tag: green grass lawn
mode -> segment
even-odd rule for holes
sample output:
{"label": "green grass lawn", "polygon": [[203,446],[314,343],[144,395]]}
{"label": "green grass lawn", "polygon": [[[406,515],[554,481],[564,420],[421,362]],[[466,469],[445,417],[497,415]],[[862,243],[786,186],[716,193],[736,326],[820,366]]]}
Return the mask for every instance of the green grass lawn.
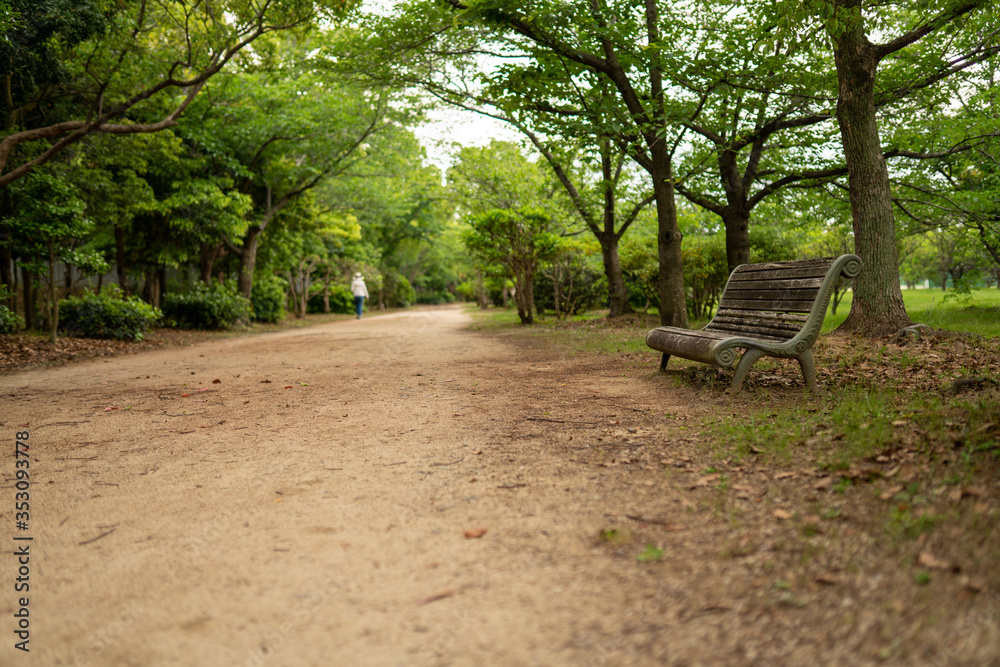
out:
{"label": "green grass lawn", "polygon": [[[927,324],[933,328],[955,331],[964,331],[983,336],[1000,337],[1000,289],[991,288],[975,290],[967,297],[962,297],[951,291],[946,292],[936,289],[902,290],[907,312],[915,323]],[[852,294],[848,293],[838,307],[836,316],[829,310],[824,325],[824,331],[831,331],[843,322],[850,310]]]}

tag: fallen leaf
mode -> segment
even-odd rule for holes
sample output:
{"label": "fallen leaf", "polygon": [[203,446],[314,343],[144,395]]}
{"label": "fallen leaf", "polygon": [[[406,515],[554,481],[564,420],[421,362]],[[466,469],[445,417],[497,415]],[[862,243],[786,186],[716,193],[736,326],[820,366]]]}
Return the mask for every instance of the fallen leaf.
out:
{"label": "fallen leaf", "polygon": [[288,389],[294,388],[293,387],[292,385],[288,385],[283,388]]}
{"label": "fallen leaf", "polygon": [[827,585],[834,585],[839,583],[839,579],[835,575],[831,573],[825,573],[818,575],[815,579],[815,581],[820,584]]}
{"label": "fallen leaf", "polygon": [[110,406],[105,408],[105,412],[113,411],[114,410],[118,410],[118,407],[116,406]]}
{"label": "fallen leaf", "polygon": [[707,475],[698,479],[691,488],[706,487],[713,482],[717,480],[722,476],[719,472],[714,474]]}
{"label": "fallen leaf", "polygon": [[917,563],[922,566],[931,569],[936,569],[948,571],[955,570],[959,570],[956,566],[948,561],[943,560],[936,557],[928,551],[922,551],[918,556]]}
{"label": "fallen leaf", "polygon": [[828,476],[819,480],[814,486],[814,490],[824,491],[828,490],[832,487],[833,481],[832,476]]}
{"label": "fallen leaf", "polygon": [[796,473],[792,471],[786,472],[779,473],[775,475],[775,479],[778,480],[794,477]]}
{"label": "fallen leaf", "polygon": [[482,537],[486,534],[487,530],[486,528],[477,528],[464,531],[464,535],[466,539],[477,539]]}
{"label": "fallen leaf", "polygon": [[206,387],[207,388],[202,388],[196,391],[198,392],[195,393],[200,393],[204,392],[211,391],[211,389]]}
{"label": "fallen leaf", "polygon": [[423,606],[432,602],[447,598],[455,595],[455,591],[451,590],[449,590],[433,595],[432,595],[422,599],[418,602],[418,606]]}
{"label": "fallen leaf", "polygon": [[222,382],[221,379],[215,379],[211,382],[214,384],[219,384]]}
{"label": "fallen leaf", "polygon": [[181,394],[181,397],[189,397],[189,395],[188,393],[185,393]]}
{"label": "fallen leaf", "polygon": [[785,510],[777,509],[773,512],[773,516],[781,520],[787,520],[792,518],[793,514]]}
{"label": "fallen leaf", "polygon": [[882,492],[879,496],[881,500],[888,500],[892,498],[904,490],[904,486],[894,486]]}

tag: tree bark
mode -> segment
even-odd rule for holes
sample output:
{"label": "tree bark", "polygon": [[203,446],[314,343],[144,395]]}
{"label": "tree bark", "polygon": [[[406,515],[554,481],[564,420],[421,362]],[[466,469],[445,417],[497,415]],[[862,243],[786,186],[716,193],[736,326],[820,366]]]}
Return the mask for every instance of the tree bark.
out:
{"label": "tree bark", "polygon": [[49,298],[49,337],[51,344],[56,345],[58,338],[57,334],[58,320],[58,309],[57,288],[55,278],[55,261],[54,241],[50,238],[48,242],[48,256],[49,274],[48,278]]}
{"label": "tree bark", "polygon": [[29,330],[34,328],[35,299],[34,274],[22,265],[23,298],[25,326]]}
{"label": "tree bark", "polygon": [[603,234],[598,237],[601,245],[603,263],[608,283],[609,301],[609,317],[617,317],[634,312],[628,301],[627,292],[622,272],[619,250],[619,238],[614,234]]}
{"label": "tree bark", "polygon": [[218,242],[214,244],[203,244],[200,249],[199,256],[199,280],[206,285],[210,283],[214,264],[219,254],[223,247],[223,242]]}
{"label": "tree bark", "polygon": [[242,251],[240,255],[240,265],[238,277],[238,292],[248,299],[251,299],[252,284],[256,261],[256,256],[259,244],[261,234],[263,230],[259,225],[251,225],[248,229],[244,237]]}
{"label": "tree bark", "polygon": [[160,308],[161,296],[160,273],[157,267],[145,272],[142,293],[144,300],[154,307]]}
{"label": "tree bark", "polygon": [[721,216],[723,220],[725,230],[727,261],[730,274],[738,265],[750,263],[750,244],[749,231],[750,209],[747,194],[747,189],[737,163],[737,154],[730,150],[721,150],[718,160],[721,181],[726,197],[727,204],[722,210]]}
{"label": "tree bark", "polygon": [[889,178],[881,146],[875,106],[875,80],[880,58],[879,53],[865,35],[860,16],[860,0],[847,0],[858,16],[835,41],[835,55],[839,87],[837,114],[848,172],[850,197],[856,252],[863,262],[863,270],[855,280],[851,313],[838,330],[873,337],[891,334],[912,323],[905,310],[899,281],[898,260]]}
{"label": "tree bark", "polygon": [[128,289],[126,277],[126,268],[125,264],[126,260],[124,245],[124,228],[117,226],[114,229],[116,257],[116,270],[118,283],[124,296],[128,296]]}
{"label": "tree bark", "polygon": [[659,262],[658,287],[658,294],[660,301],[660,325],[687,328],[688,324],[683,279],[683,268],[681,254],[682,235],[677,224],[676,207],[671,165],[662,141],[652,147],[653,166],[652,175],[656,204],[658,227],[658,258]]}

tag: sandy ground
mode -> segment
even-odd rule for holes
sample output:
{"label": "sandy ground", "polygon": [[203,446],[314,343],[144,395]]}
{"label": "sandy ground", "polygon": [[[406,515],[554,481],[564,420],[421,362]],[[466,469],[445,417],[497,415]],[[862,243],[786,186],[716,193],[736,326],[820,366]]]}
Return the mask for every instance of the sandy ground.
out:
{"label": "sandy ground", "polygon": [[[4,547],[0,603],[0,665],[434,665],[875,664],[879,642],[891,642],[899,628],[865,605],[865,585],[803,587],[793,605],[774,597],[774,558],[755,559],[746,528],[712,509],[713,495],[670,477],[697,480],[697,470],[669,473],[655,447],[670,437],[683,444],[688,421],[709,408],[686,389],[669,390],[648,365],[629,372],[616,363],[464,330],[469,320],[458,307],[400,313],[0,376],[0,415],[4,436],[0,517]],[[15,560],[9,548],[15,535],[30,536],[30,654],[15,650]],[[14,441],[17,431],[30,432],[30,523],[27,531],[14,531]],[[887,653],[891,663],[920,664],[943,644],[921,629],[930,645]],[[996,658],[996,632],[977,641],[975,657],[946,664],[984,664]],[[646,542],[662,550],[653,563],[636,560]],[[774,474],[740,469],[762,490]],[[720,544],[731,544],[743,558],[720,555]],[[732,500],[752,509],[759,496]]]}

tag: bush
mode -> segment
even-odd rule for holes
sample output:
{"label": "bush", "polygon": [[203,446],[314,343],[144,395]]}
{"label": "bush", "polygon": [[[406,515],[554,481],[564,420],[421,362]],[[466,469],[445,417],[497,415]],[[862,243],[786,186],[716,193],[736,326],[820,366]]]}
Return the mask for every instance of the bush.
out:
{"label": "bush", "polygon": [[17,333],[24,325],[24,320],[18,315],[1,302],[8,300],[10,293],[8,289],[5,285],[0,284],[0,334],[10,334]]}
{"label": "bush", "polygon": [[286,293],[288,285],[284,279],[273,275],[264,275],[258,277],[254,280],[251,297],[254,321],[275,323],[284,319],[287,313],[285,309]]}
{"label": "bush", "polygon": [[248,323],[253,313],[253,307],[250,301],[237,292],[234,283],[229,282],[224,285],[214,283],[210,286],[199,284],[190,292],[179,294],[169,294],[165,297],[163,310],[165,318],[170,320],[181,328],[210,329],[227,329]]}
{"label": "bush", "polygon": [[[607,280],[603,272],[589,266],[576,266],[572,281],[568,280],[561,287],[560,316],[574,315],[606,305],[608,295]],[[534,298],[536,310],[540,313],[547,311],[555,312],[555,300],[553,278],[540,271],[534,278]]]}
{"label": "bush", "polygon": [[[337,314],[353,314],[355,311],[354,298],[349,288],[340,284],[334,284],[330,286],[329,296],[330,312]],[[310,296],[307,306],[307,313],[323,313],[323,301],[322,292]],[[366,303],[370,303],[370,298]]]}
{"label": "bush", "polygon": [[67,298],[61,301],[59,307],[59,327],[66,335],[78,337],[109,338],[120,340],[142,340],[144,333],[160,319],[161,315],[160,311],[135,296],[124,298],[116,285],[109,285],[101,294],[87,293],[81,296]]}
{"label": "bush", "polygon": [[22,317],[9,309],[6,305],[0,304],[0,334],[11,334],[16,333],[24,327],[24,321]]}
{"label": "bush", "polygon": [[384,282],[383,293],[386,306],[392,308],[405,308],[414,303],[416,295],[414,290],[410,283],[406,277],[398,273],[390,271],[384,275]]}

